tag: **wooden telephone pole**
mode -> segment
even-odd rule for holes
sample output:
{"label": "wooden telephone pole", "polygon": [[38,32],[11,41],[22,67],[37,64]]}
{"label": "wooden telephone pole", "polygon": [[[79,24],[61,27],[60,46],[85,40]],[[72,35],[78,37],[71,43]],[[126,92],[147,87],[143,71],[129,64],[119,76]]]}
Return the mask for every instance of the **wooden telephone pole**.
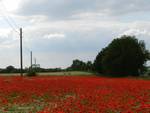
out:
{"label": "wooden telephone pole", "polygon": [[30,52],[31,60],[31,67],[30,67],[32,71],[32,51]]}
{"label": "wooden telephone pole", "polygon": [[23,61],[22,48],[22,28],[20,28],[20,75],[23,76]]}

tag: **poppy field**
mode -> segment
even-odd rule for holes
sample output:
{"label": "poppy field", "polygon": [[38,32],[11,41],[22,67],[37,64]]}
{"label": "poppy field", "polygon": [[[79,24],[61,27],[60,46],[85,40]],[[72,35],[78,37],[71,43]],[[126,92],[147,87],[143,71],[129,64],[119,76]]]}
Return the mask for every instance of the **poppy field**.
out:
{"label": "poppy field", "polygon": [[108,78],[89,76],[90,77],[74,76],[53,76],[49,77],[0,77],[0,113],[150,113],[150,80],[142,80],[127,78]]}

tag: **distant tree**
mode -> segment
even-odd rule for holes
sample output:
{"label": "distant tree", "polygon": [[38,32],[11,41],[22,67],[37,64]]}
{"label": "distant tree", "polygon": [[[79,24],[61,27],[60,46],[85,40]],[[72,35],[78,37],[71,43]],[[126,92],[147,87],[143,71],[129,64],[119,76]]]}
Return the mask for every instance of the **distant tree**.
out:
{"label": "distant tree", "polygon": [[91,61],[85,62],[84,62],[80,60],[77,59],[73,60],[73,61],[72,65],[68,68],[65,70],[72,71],[91,71],[93,69],[93,65]]}
{"label": "distant tree", "polygon": [[6,69],[7,74],[8,73],[12,73],[16,71],[15,67],[13,66],[7,66]]}
{"label": "distant tree", "polygon": [[79,71],[84,70],[85,66],[85,63],[84,62],[77,59],[75,60],[73,60],[73,62],[71,66],[72,70]]}
{"label": "distant tree", "polygon": [[86,70],[88,71],[92,71],[93,69],[93,65],[91,61],[88,61],[86,64]]}
{"label": "distant tree", "polygon": [[139,41],[134,37],[136,36],[123,36],[120,38],[115,39],[107,46],[109,47],[104,48],[97,56],[95,60],[94,65],[96,71],[101,72],[108,74],[115,75],[121,75],[119,76],[126,75],[138,75],[144,71],[145,69],[145,65],[146,61],[150,59],[150,54],[148,50],[146,50],[144,41]]}

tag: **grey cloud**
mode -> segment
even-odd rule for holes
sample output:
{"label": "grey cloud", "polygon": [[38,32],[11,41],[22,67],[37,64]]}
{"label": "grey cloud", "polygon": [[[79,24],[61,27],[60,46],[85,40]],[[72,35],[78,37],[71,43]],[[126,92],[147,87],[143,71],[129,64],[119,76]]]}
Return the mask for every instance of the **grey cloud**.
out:
{"label": "grey cloud", "polygon": [[[75,0],[36,0],[36,2],[34,1],[28,1],[30,0],[24,2],[23,1],[20,9],[20,13],[27,15],[46,15],[50,17],[51,18],[66,18],[70,15],[72,15],[72,13],[75,13],[79,11],[79,10],[83,10],[84,8],[84,11],[89,9],[90,6],[94,7],[92,6],[96,5],[93,3],[89,5],[90,4],[85,4],[85,1]],[[86,0],[86,2],[90,3],[90,0]]]}
{"label": "grey cloud", "polygon": [[34,49],[37,51],[46,51],[46,52],[50,51],[65,52],[84,52],[95,51],[99,51],[99,49],[106,46],[109,41],[110,43],[112,32],[111,34],[112,30],[111,29],[100,27],[102,28],[91,30],[90,32],[85,30],[82,30],[82,32],[80,27],[79,30],[75,30],[76,28],[71,30],[67,29],[68,30],[64,30],[63,35],[66,37],[60,38],[55,37],[51,38],[45,38],[45,35],[50,34],[55,34],[58,32],[59,35],[61,30],[62,29],[56,29],[55,32],[53,28],[42,29],[42,32],[41,29],[37,29],[29,32],[31,32],[30,34],[27,30],[24,35],[28,37],[24,39],[25,41],[25,45],[30,45]]}
{"label": "grey cloud", "polygon": [[150,7],[150,1],[146,0],[118,0],[120,1],[112,0],[73,0],[35,0],[37,1],[25,0],[27,1],[22,1],[22,3],[20,6],[19,10],[19,14],[26,15],[30,15],[28,16],[35,15],[45,15],[53,19],[63,19],[70,18],[75,14],[90,12],[97,13],[103,13],[107,15],[120,15],[134,12],[149,11]]}

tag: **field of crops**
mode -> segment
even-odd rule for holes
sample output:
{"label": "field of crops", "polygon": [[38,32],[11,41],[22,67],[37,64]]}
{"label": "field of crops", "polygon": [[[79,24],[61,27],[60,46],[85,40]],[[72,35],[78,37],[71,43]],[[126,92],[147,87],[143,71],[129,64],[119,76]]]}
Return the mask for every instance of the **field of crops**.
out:
{"label": "field of crops", "polygon": [[0,77],[0,113],[150,113],[150,80],[140,80],[125,78],[110,78],[94,77],[70,76],[72,77],[66,76],[52,76],[48,77],[38,77],[32,78],[22,77]]}

